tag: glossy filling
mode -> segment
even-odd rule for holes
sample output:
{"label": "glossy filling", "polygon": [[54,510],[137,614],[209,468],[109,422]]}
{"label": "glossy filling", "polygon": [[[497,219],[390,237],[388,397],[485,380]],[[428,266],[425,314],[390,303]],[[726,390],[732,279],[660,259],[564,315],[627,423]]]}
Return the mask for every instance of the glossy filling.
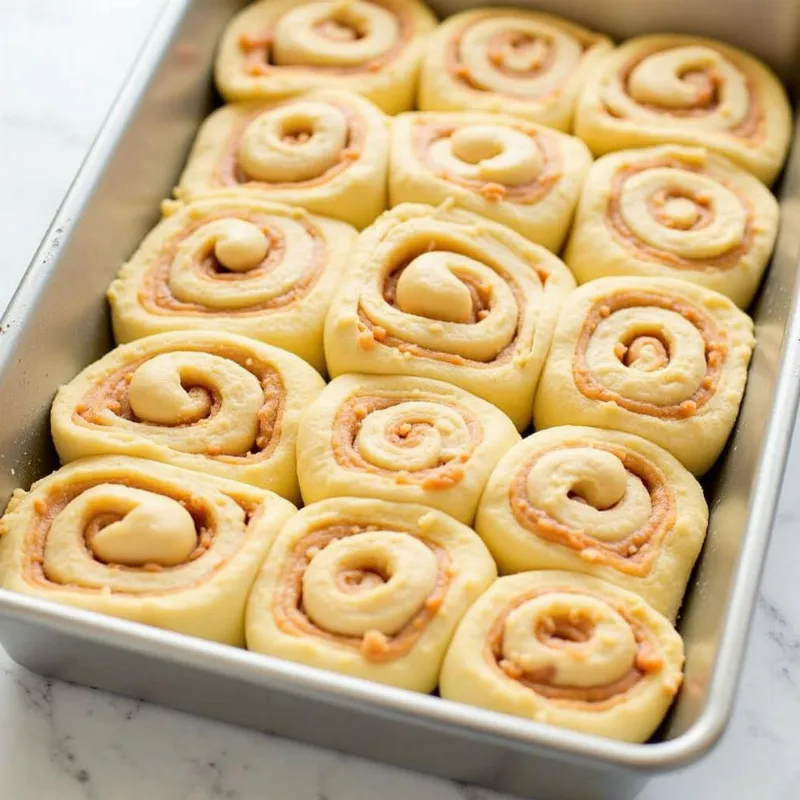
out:
{"label": "glossy filling", "polygon": [[[509,488],[509,503],[517,522],[531,534],[574,551],[588,563],[610,566],[622,573],[642,578],[649,573],[658,556],[661,544],[674,525],[676,509],[675,496],[663,472],[645,457],[632,451],[610,445],[591,444],[574,444],[573,448],[591,448],[613,455],[625,470],[639,480],[646,490],[650,500],[651,514],[643,525],[618,540],[611,541],[593,536],[591,530],[570,527],[549,515],[546,511],[531,504],[527,489],[529,475],[536,462],[552,450],[539,453],[518,472]],[[571,499],[593,505],[588,493],[575,486]],[[556,449],[569,451],[570,446],[565,445]],[[611,508],[624,501],[624,495]]]}
{"label": "glossy filling", "polygon": [[[247,353],[233,346],[217,348],[214,355],[234,362],[254,376],[260,384],[263,392],[263,403],[257,413],[255,444],[249,452],[237,453],[225,453],[210,443],[204,457],[233,465],[262,461],[270,456],[280,441],[285,391],[280,375],[271,365],[259,361]],[[175,353],[172,349],[167,348],[149,354],[147,358],[131,363],[107,375],[76,406],[73,412],[73,422],[78,425],[107,429],[111,424],[106,417],[109,411],[116,418],[134,423],[144,422],[135,413],[130,403],[129,388],[137,369],[162,353]],[[161,423],[147,419],[146,425],[175,429],[185,428],[212,418],[220,411],[222,404],[221,396],[215,388],[200,384],[183,387],[188,397],[201,411],[192,418],[177,424]],[[180,347],[182,352],[206,352],[202,346],[188,343]]]}
{"label": "glossy filling", "polygon": [[[386,663],[402,657],[411,651],[436,616],[445,599],[453,577],[450,556],[443,547],[407,531],[393,531],[413,538],[428,548],[435,558],[436,575],[433,589],[415,613],[395,632],[389,635],[377,630],[368,630],[361,636],[350,636],[334,633],[317,625],[309,618],[304,607],[303,590],[304,575],[314,558],[332,543],[364,533],[384,530],[378,526],[338,523],[312,531],[297,541],[287,556],[273,602],[273,614],[276,626],[284,633],[295,636],[311,636],[356,650],[367,661],[374,663]],[[336,581],[343,594],[371,591],[389,581],[380,564],[362,563],[359,567],[341,570]]]}

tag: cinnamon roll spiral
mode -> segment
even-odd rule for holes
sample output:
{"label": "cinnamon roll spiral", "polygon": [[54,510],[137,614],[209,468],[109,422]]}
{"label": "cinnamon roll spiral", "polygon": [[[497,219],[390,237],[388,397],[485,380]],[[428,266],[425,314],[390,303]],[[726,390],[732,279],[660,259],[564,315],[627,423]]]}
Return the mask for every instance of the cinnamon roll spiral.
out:
{"label": "cinnamon roll spiral", "polygon": [[689,576],[702,545],[707,527],[708,511],[700,485],[672,455],[642,438],[625,433],[584,427],[562,426],[535,433],[506,453],[495,468],[480,501],[475,528],[489,548],[503,573],[542,569],[560,569],[591,574],[637,593],[669,620],[676,617]]}
{"label": "cinnamon roll spiral", "polygon": [[405,502],[418,502],[441,510],[468,524],[472,521],[479,498],[490,473],[502,454],[520,440],[514,424],[494,406],[450,384],[416,377],[344,375],[334,379],[312,403],[301,420],[297,446],[298,474],[304,503],[344,495],[365,496]]}
{"label": "cinnamon roll spiral", "polygon": [[276,534],[296,510],[290,502],[264,490],[138,458],[109,456],[81,459],[36,482],[29,492],[14,495],[0,524],[0,585],[4,589],[228,644],[243,646],[245,602],[256,573]]}
{"label": "cinnamon roll spiral", "polygon": [[221,94],[228,101],[259,99],[273,100],[321,88],[347,89],[363,95],[390,114],[413,108],[420,61],[428,35],[436,26],[436,19],[424,3],[413,0],[262,0],[249,5],[232,20],[223,35],[216,61],[216,83]]}
{"label": "cinnamon roll spiral", "polygon": [[558,252],[566,235],[583,179],[591,163],[589,150],[580,140],[522,120],[503,115],[459,113],[408,113],[397,118],[393,126],[389,188],[391,205],[407,202],[441,203],[450,198],[459,206],[511,227],[530,240]]}
{"label": "cinnamon roll spiral", "polygon": [[345,282],[331,306],[325,325],[325,354],[331,376],[351,372],[410,375],[435,378],[454,384],[490,402],[506,413],[521,431],[528,425],[533,392],[549,345],[558,306],[575,284],[570,272],[555,256],[505,227],[446,205],[436,208],[404,203],[383,215],[359,237]]}
{"label": "cinnamon roll spiral", "polygon": [[465,611],[496,576],[495,564],[476,533],[441,512],[417,505],[347,497],[309,504],[284,527],[272,547],[250,595],[246,617],[247,646],[251,650],[411,690],[430,693],[436,686],[441,662],[454,629]]}
{"label": "cinnamon roll spiral", "polygon": [[239,335],[206,331],[184,331],[152,335],[117,348],[87,368],[57,392],[51,412],[52,433],[59,456],[64,463],[89,455],[118,454],[142,457],[259,486],[295,500],[299,497],[295,468],[295,447],[299,417],[324,386],[323,378],[297,356]]}
{"label": "cinnamon roll spiral", "polygon": [[313,213],[342,220],[360,228],[368,224],[385,209],[389,142],[388,119],[366,99],[350,92],[327,90],[307,94],[272,104],[253,102],[228,105],[214,111],[201,126],[175,193],[180,200],[193,200],[211,195],[242,199],[245,195],[302,207]]}
{"label": "cinnamon roll spiral", "polygon": [[537,429],[561,425],[587,425],[637,434],[668,450],[696,475],[703,475],[719,456],[733,427],[747,379],[747,369],[754,344],[753,321],[722,294],[672,278],[599,278],[578,288],[564,302],[535,400],[534,423]]}
{"label": "cinnamon roll spiral", "polygon": [[571,238],[564,259],[580,282],[608,275],[672,276],[693,282],[725,294],[744,309],[751,302],[774,246],[778,225],[778,204],[772,194],[755,178],[726,159],[699,148],[666,145],[659,147],[619,152],[602,157],[592,167],[585,182]]}
{"label": "cinnamon roll spiral", "polygon": [[201,200],[174,211],[151,231],[108,290],[115,338],[120,343],[171,330],[222,330],[251,337],[296,353],[321,372],[325,369],[322,341],[323,324],[330,300],[340,281],[356,232],[344,223],[310,215],[302,210],[245,197]]}
{"label": "cinnamon roll spiral", "polygon": [[630,40],[605,58],[587,79],[578,102],[575,124],[576,132],[597,155],[630,147],[672,143],[707,147],[728,157],[768,185],[775,180],[787,152],[791,128],[791,113],[786,93],[775,75],[758,60],[735,48],[717,41],[682,35],[649,35]]}
{"label": "cinnamon roll spiral", "polygon": [[485,8],[470,10],[454,15],[441,24],[427,45],[420,81],[419,107],[424,110],[502,112],[534,121],[564,131],[571,129],[578,90],[612,46],[609,39],[558,17],[517,8]]}
{"label": "cinnamon roll spiral", "polygon": [[637,595],[593,577],[563,571],[536,571],[499,578],[471,607],[459,626],[445,657],[440,680],[441,697],[561,727],[630,742],[645,742],[660,724],[681,684],[684,655],[682,639],[669,622]]}

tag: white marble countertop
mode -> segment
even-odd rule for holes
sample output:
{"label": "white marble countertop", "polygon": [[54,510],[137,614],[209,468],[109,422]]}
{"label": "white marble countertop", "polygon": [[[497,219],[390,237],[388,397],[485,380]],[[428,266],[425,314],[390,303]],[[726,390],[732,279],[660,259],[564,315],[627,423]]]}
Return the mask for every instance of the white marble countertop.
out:
{"label": "white marble countertop", "polygon": [[[427,800],[500,800],[499,795],[460,786],[77,687],[45,680],[18,667],[0,650],[0,797],[10,800],[48,799],[71,800],[199,800],[203,798],[282,800],[398,800],[415,797]],[[0,236],[4,253],[0,269],[0,311],[5,306],[69,184],[163,0],[0,0]],[[733,722],[721,743],[705,760],[690,769],[651,781],[640,796],[641,800],[718,797],[769,800],[796,800],[800,795],[800,600],[796,570],[800,559],[800,494],[793,490],[800,473],[800,439],[796,437],[764,579]]]}

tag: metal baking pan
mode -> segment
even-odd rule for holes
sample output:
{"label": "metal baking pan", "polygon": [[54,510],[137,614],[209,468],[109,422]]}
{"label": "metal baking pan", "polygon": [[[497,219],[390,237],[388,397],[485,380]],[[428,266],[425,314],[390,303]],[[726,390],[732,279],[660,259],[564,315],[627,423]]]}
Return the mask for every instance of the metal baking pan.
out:
{"label": "metal baking pan", "polygon": [[[800,386],[798,254],[800,250],[800,147],[796,142],[780,192],[783,226],[772,265],[754,312],[758,341],[744,403],[732,441],[707,487],[712,510],[709,535],[679,622],[687,646],[686,681],[674,709],[653,743],[640,746],[605,740],[370,683],[103,616],[0,591],[0,640],[13,660],[33,671],[462,781],[539,798],[623,798],[633,796],[649,775],[688,764],[709,749],[722,733],[730,713],[790,439]],[[57,466],[48,428],[48,410],[55,388],[112,347],[104,294],[115,273],[158,217],[159,201],[170,192],[200,121],[215,102],[210,77],[216,39],[240,0],[174,0],[167,4],[0,326],[0,508],[16,487],[25,487]],[[768,58],[786,76],[800,48],[800,0],[707,0],[703,3],[617,0],[600,5],[587,0],[551,0],[535,3],[619,34],[676,29],[726,37]],[[442,2],[439,9],[451,11],[468,3]]]}

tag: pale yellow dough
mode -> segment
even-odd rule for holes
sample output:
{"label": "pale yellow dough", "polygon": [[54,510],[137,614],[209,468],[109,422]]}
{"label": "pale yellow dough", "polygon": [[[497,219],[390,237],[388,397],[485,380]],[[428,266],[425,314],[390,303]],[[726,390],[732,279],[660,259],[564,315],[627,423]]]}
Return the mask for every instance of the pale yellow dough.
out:
{"label": "pale yellow dough", "polygon": [[505,227],[446,204],[438,208],[405,203],[384,214],[359,237],[343,287],[333,301],[325,325],[325,355],[331,376],[352,372],[413,375],[444,380],[484,398],[505,412],[521,431],[529,424],[532,397],[548,349],[559,306],[575,284],[570,272],[557,257]]}
{"label": "pale yellow dough", "polygon": [[390,161],[389,195],[392,207],[404,202],[422,202],[436,205],[451,197],[458,206],[509,226],[530,240],[556,252],[560,249],[568,230],[583,180],[592,160],[589,149],[578,139],[511,116],[480,113],[421,113],[402,114],[394,121]]}
{"label": "pale yellow dough", "polygon": [[674,621],[679,609],[688,579],[704,539],[708,520],[708,509],[699,483],[671,454],[642,438],[624,433],[585,427],[563,426],[537,432],[507,452],[494,469],[479,505],[475,528],[486,543],[503,573],[545,569],[559,569],[590,574],[639,594],[657,611]]}
{"label": "pale yellow dough", "polygon": [[178,208],[158,224],[124,266],[108,292],[115,338],[120,343],[171,330],[222,330],[247,336],[294,352],[322,373],[325,369],[322,339],[324,320],[333,293],[337,289],[356,235],[355,229],[341,222],[308,214],[303,210],[246,197],[205,199]]}
{"label": "pale yellow dough", "polygon": [[456,625],[471,604],[496,578],[496,567],[484,544],[472,530],[441,512],[418,505],[348,497],[322,501],[305,507],[282,529],[252,589],[245,616],[248,649],[360,678],[422,692],[431,692],[437,684],[441,662]]}
{"label": "pale yellow dough", "polygon": [[571,129],[576,99],[581,86],[613,46],[609,39],[558,17],[517,8],[481,8],[456,14],[444,21],[429,40],[423,62],[418,103],[422,110],[502,112],[524,118],[564,131]]}
{"label": "pale yellow dough", "polygon": [[300,498],[295,469],[295,446],[300,415],[325,386],[321,376],[296,355],[242,336],[212,331],[179,331],[149,336],[116,348],[59,389],[51,410],[52,435],[62,463],[91,455],[118,454],[146,458],[259,486],[294,500]]}
{"label": "pale yellow dough", "polygon": [[728,157],[767,184],[774,182],[786,156],[791,132],[791,112],[786,93],[776,76],[761,62],[738,49],[714,40],[682,35],[649,35],[630,40],[603,59],[587,78],[577,104],[575,131],[597,155],[621,149],[668,143],[708,147]]}
{"label": "pale yellow dough", "polygon": [[246,195],[304,208],[312,213],[339,219],[362,229],[386,208],[389,141],[389,120],[378,108],[353,92],[325,90],[273,103],[253,102],[228,105],[215,110],[201,125],[175,194],[179,200],[189,201],[208,196],[241,198]]}
{"label": "pale yellow dough", "polygon": [[777,234],[779,213],[776,198],[757,179],[727,159],[700,148],[672,145],[624,151],[604,156],[592,166],[584,184],[573,228],[564,259],[580,283],[599,277],[617,275],[637,275],[681,278],[723,293],[744,309],[750,304],[773,249]]}
{"label": "pale yellow dough", "polygon": [[[441,697],[590,734],[636,743],[646,741],[659,726],[682,682],[684,651],[682,639],[668,620],[633,593],[593,577],[562,571],[536,571],[500,578],[472,606],[460,624],[444,659],[440,682]],[[609,698],[587,699],[589,690],[607,689]],[[493,632],[499,641],[491,643]],[[625,689],[626,678],[633,684]]]}
{"label": "pale yellow dough", "polygon": [[365,496],[404,502],[415,502],[437,508],[466,523],[472,522],[480,495],[493,468],[503,454],[521,439],[512,421],[491,404],[455,386],[434,380],[413,377],[344,375],[334,379],[308,408],[301,420],[297,444],[298,474],[304,503],[345,495]]}
{"label": "pale yellow dough", "polygon": [[585,425],[637,434],[672,452],[693,474],[702,475],[713,465],[723,448],[735,422],[747,378],[747,368],[755,342],[752,320],[723,295],[684,281],[667,278],[599,278],[576,289],[563,305],[535,399],[534,424],[537,429],[563,425]]}
{"label": "pale yellow dough", "polygon": [[0,524],[0,585],[3,589],[227,644],[244,646],[244,605],[258,569],[280,528],[297,511],[291,503],[268,491],[142,459],[119,456],[108,456],[78,460],[35,483],[28,492],[16,492]]}
{"label": "pale yellow dough", "polygon": [[339,0],[316,2],[297,0],[262,0],[249,5],[233,19],[224,32],[216,60],[216,82],[220,92],[227,101],[258,99],[274,100],[320,88],[346,89],[363,95],[388,113],[393,114],[413,108],[420,62],[428,36],[436,25],[436,19],[424,3],[414,0]]}

